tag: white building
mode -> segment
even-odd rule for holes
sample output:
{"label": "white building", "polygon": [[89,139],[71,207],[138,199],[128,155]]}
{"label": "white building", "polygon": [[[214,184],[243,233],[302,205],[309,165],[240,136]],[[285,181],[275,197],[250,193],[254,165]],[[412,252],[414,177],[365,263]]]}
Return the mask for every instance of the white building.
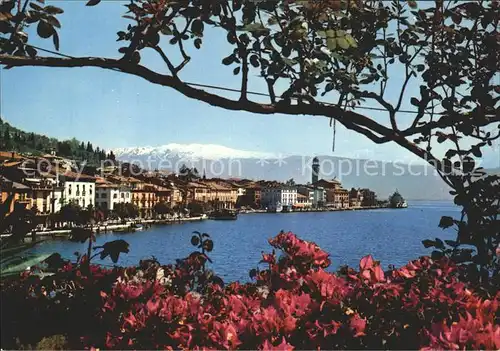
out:
{"label": "white building", "polygon": [[313,190],[313,195],[312,206],[316,208],[325,206],[326,202],[326,192],[324,188],[322,187],[314,187]]}
{"label": "white building", "polygon": [[100,184],[96,185],[96,193],[95,202],[96,206],[104,210],[110,210],[110,211],[115,209],[116,204],[121,203],[132,203],[132,194],[130,188],[124,187],[117,184],[107,183],[105,184]]}
{"label": "white building", "polygon": [[274,186],[264,187],[261,192],[261,203],[263,208],[266,208],[271,210],[275,210],[282,207],[286,207],[290,210],[297,201],[297,188],[292,186],[280,185]]}
{"label": "white building", "polygon": [[79,205],[82,208],[86,208],[89,206],[95,206],[95,178],[90,176],[77,174],[73,172],[67,172],[63,175],[59,175],[59,179],[63,189],[62,199],[61,203],[65,204],[72,203]]}

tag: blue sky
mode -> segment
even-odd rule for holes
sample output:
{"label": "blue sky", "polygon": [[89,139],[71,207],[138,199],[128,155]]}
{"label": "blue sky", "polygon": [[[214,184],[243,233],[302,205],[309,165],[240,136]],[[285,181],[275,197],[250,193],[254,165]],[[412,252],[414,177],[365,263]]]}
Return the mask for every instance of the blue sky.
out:
{"label": "blue sky", "polygon": [[[59,138],[75,137],[105,148],[133,146],[153,146],[171,143],[207,143],[218,144],[233,148],[265,152],[333,155],[384,160],[409,160],[413,158],[412,154],[393,144],[377,145],[363,136],[338,127],[336,149],[332,154],[332,132],[328,119],[308,116],[260,115],[242,112],[228,111],[189,99],[170,89],[152,84],[133,76],[92,68],[57,69],[53,68],[16,68],[1,71],[1,114],[4,119],[19,128]],[[59,17],[63,27],[60,32],[61,52],[77,56],[97,56],[118,57],[117,49],[121,46],[116,40],[116,32],[125,28],[128,22],[120,17],[125,11],[124,2],[106,1],[93,8],[85,7],[82,1],[57,1],[51,3],[64,9],[65,13]],[[207,31],[202,49],[198,51],[188,45],[193,59],[181,76],[185,81],[217,85],[235,88],[239,87],[239,76],[232,76],[232,69],[222,65],[219,61],[231,51],[221,32]],[[167,73],[162,63],[155,55],[145,53],[142,63]],[[490,150],[485,157],[493,167],[499,167],[499,151]],[[262,81],[256,78],[250,86],[250,90],[266,92]],[[39,39],[31,42],[40,46],[52,49],[52,41]],[[385,121],[385,114],[369,112],[376,120]],[[396,71],[390,76],[397,84],[401,73]],[[396,94],[394,87],[390,85],[387,93],[390,98]],[[238,97],[227,93],[221,93],[230,97]]]}

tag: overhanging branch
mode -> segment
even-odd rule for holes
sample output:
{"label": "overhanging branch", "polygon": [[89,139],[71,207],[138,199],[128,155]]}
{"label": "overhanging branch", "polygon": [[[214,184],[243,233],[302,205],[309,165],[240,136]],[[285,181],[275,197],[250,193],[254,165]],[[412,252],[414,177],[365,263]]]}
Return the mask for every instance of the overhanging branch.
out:
{"label": "overhanging branch", "polygon": [[33,58],[29,57],[23,57],[1,54],[0,59],[0,64],[15,67],[28,66],[51,67],[95,67],[123,72],[140,77],[152,83],[172,88],[190,98],[205,102],[213,106],[220,107],[230,110],[251,112],[261,114],[313,115],[336,119],[348,129],[353,130],[364,135],[376,143],[395,142],[439,169],[441,169],[441,162],[426,150],[407,140],[403,134],[384,126],[365,116],[355,112],[346,110],[334,105],[327,105],[320,103],[294,105],[282,102],[270,104],[263,104],[245,100],[233,100],[195,88],[181,81],[176,77],[155,72],[141,65],[134,64],[127,61],[108,58],[82,57],[68,58],[42,57]]}

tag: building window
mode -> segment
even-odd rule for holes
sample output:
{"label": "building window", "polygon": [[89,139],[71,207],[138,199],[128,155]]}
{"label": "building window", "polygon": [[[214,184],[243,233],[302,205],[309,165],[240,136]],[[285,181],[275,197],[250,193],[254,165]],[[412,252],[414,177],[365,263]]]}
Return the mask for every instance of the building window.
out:
{"label": "building window", "polygon": [[118,197],[116,193],[113,195],[114,200],[115,199]]}
{"label": "building window", "polygon": [[106,193],[102,193],[101,196],[101,198],[107,198],[107,194]]}

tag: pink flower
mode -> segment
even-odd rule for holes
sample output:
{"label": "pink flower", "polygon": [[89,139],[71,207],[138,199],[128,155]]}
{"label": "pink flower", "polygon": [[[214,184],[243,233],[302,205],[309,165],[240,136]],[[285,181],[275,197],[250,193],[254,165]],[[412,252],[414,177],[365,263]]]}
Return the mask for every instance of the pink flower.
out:
{"label": "pink flower", "polygon": [[350,326],[354,333],[354,337],[358,337],[366,335],[365,333],[366,323],[366,319],[364,318],[360,318],[358,314],[355,314],[351,317],[350,322]]}

